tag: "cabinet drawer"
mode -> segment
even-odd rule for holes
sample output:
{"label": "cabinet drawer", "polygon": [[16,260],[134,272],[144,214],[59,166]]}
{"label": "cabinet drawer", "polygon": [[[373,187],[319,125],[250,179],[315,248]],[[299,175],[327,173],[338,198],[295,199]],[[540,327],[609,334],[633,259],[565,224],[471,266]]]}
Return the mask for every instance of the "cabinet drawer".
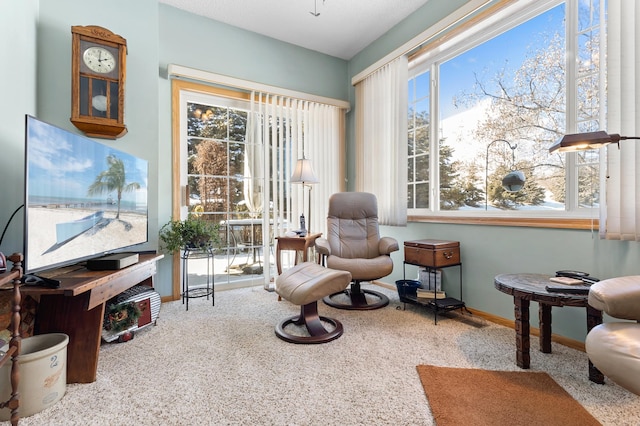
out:
{"label": "cabinet drawer", "polygon": [[431,267],[443,267],[460,264],[460,253],[459,242],[436,240],[419,240],[415,241],[407,241],[404,248],[405,258],[405,262],[416,265]]}

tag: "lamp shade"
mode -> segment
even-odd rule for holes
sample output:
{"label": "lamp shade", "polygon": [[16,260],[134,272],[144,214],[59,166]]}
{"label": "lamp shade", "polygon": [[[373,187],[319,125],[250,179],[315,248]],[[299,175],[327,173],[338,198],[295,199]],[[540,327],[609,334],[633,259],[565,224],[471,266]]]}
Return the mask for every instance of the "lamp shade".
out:
{"label": "lamp shade", "polygon": [[505,176],[502,180],[502,185],[504,189],[508,192],[516,192],[520,191],[523,187],[525,183],[525,176],[522,171],[516,170],[517,171],[512,171]]}
{"label": "lamp shade", "polygon": [[291,178],[291,183],[299,183],[306,184],[317,183],[319,182],[314,171],[311,161],[308,159],[303,158],[297,160],[296,166],[293,174]]}
{"label": "lamp shade", "polygon": [[557,151],[562,152],[567,152],[591,149],[597,149],[614,142],[616,143],[621,139],[620,135],[614,134],[609,135],[606,131],[597,131],[596,132],[592,132],[572,134],[567,134],[560,138],[553,144],[549,150],[550,153]]}

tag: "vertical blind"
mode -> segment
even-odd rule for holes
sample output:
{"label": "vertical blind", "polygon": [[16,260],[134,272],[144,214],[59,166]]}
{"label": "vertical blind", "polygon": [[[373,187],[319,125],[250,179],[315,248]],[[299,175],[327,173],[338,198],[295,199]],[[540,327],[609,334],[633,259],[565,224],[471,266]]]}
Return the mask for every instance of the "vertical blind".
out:
{"label": "vertical blind", "polygon": [[[252,92],[251,110],[249,120],[251,143],[263,147],[262,156],[267,190],[263,191],[263,206],[269,206],[272,223],[265,223],[265,235],[269,235],[269,227],[273,226],[272,235],[282,235],[286,230],[299,229],[298,217],[304,212],[305,216],[311,207],[311,220],[307,217],[307,227],[313,232],[325,232],[329,195],[341,191],[344,174],[340,166],[343,162],[343,147],[344,121],[341,117],[341,109],[335,106],[259,92]],[[290,183],[290,179],[297,159],[304,157],[311,160],[319,182],[310,188]]]}
{"label": "vertical blind", "polygon": [[[608,86],[607,107],[607,126],[610,133],[617,133],[627,136],[640,136],[640,29],[637,25],[640,20],[640,6],[637,1],[619,0],[609,0],[608,8],[607,41],[607,82]],[[600,235],[607,239],[640,241],[640,171],[637,167],[640,163],[640,148],[637,141],[621,141],[620,147],[611,143],[607,148],[606,193],[606,209],[600,221]]]}

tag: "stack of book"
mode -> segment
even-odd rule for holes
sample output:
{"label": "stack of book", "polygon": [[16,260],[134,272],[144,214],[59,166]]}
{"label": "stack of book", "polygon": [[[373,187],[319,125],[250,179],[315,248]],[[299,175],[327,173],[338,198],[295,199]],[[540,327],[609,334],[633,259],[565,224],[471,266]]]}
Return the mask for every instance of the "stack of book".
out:
{"label": "stack of book", "polygon": [[551,277],[550,280],[552,282],[568,285],[583,285],[584,283],[585,282],[580,279],[563,276],[559,276],[555,277]]}
{"label": "stack of book", "polygon": [[436,291],[418,288],[416,291],[416,295],[418,298],[425,299],[442,299],[446,298],[446,295],[444,291]]}

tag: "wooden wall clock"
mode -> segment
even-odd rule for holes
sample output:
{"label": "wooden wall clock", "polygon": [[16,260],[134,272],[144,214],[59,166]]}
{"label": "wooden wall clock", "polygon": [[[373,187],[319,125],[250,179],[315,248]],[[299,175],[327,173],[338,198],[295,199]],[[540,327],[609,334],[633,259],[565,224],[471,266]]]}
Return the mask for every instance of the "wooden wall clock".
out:
{"label": "wooden wall clock", "polygon": [[114,139],[121,137],[128,132],[124,120],[124,106],[126,71],[126,39],[104,28],[97,26],[72,26],[72,112],[70,121],[80,130],[90,137]]}

